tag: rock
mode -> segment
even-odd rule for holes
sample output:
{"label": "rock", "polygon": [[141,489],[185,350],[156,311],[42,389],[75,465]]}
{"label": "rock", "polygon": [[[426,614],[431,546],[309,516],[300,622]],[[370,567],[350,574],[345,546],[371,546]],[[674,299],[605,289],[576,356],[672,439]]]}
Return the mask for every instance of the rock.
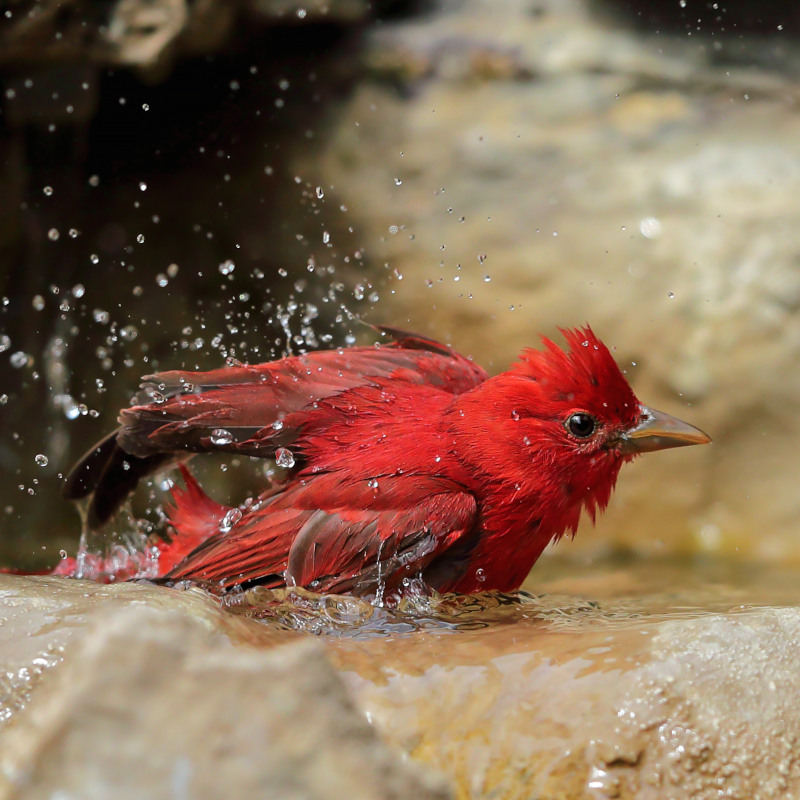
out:
{"label": "rock", "polygon": [[[799,562],[800,499],[793,477],[800,418],[793,412],[800,400],[798,308],[800,304],[800,234],[792,213],[800,187],[800,121],[786,98],[796,92],[797,78],[789,54],[770,71],[725,62],[726,49],[711,59],[711,49],[684,35],[651,39],[591,13],[590,4],[578,0],[529,4],[469,0],[441,4],[435,13],[385,24],[368,32],[366,58],[372,72],[346,104],[323,160],[325,180],[349,209],[373,264],[386,266],[385,277],[374,281],[384,302],[375,318],[442,337],[498,372],[525,346],[537,345],[536,331],[558,338],[556,328],[588,322],[613,348],[643,401],[692,421],[712,434],[714,446],[652,456],[623,471],[617,493],[596,534],[581,530],[572,552],[620,548],[649,553],[703,551]],[[771,45],[753,40],[750,50],[764,56]]]}
{"label": "rock", "polygon": [[[800,610],[796,605],[796,576],[787,570],[727,568],[719,563],[696,568],[662,562],[578,569],[553,560],[536,596],[413,597],[398,611],[371,606],[361,599],[254,591],[232,598],[226,612],[200,591],[181,592],[143,585],[95,586],[78,581],[0,576],[0,672],[28,691],[24,702],[9,703],[4,689],[0,701],[0,799],[51,797],[56,789],[77,797],[129,796],[169,796],[392,797],[448,797],[438,781],[414,766],[421,761],[445,776],[464,800],[587,799],[610,797],[665,800],[677,797],[776,800],[799,795],[800,689]],[[401,769],[364,720],[364,713],[388,744],[411,757]],[[310,641],[288,627],[319,634]],[[345,694],[331,662],[349,689]]]}
{"label": "rock", "polygon": [[[170,592],[149,585],[129,583],[110,586],[46,577],[25,577],[0,574],[0,726],[25,707],[47,673],[63,661],[64,653],[75,637],[91,626],[96,615],[111,609],[120,609],[131,605],[187,614],[209,631],[224,630],[235,640],[242,642],[252,641],[251,637],[267,635],[267,641],[276,642],[274,633],[264,628],[237,626],[235,630],[228,627],[235,620],[229,615],[221,614],[215,601],[202,591]],[[286,642],[287,634],[282,634],[277,642]]]}
{"label": "rock", "polygon": [[73,0],[62,2],[43,1],[28,9],[21,8],[9,10],[0,24],[0,65],[41,65],[54,62],[80,62],[101,66],[126,66],[135,67],[154,76],[163,74],[175,56],[182,53],[208,52],[221,45],[231,33],[236,11],[235,5],[208,0],[192,3],[181,0],[161,0],[155,3],[141,0],[117,0],[109,4],[95,4],[95,9],[87,9]]}
{"label": "rock", "polygon": [[109,3],[82,3],[75,1],[40,0],[35,3],[20,3],[18,8],[9,8],[0,21],[0,65],[29,65],[56,62],[79,62],[102,66],[134,67],[152,79],[165,76],[177,56],[214,53],[232,37],[238,17],[246,16],[264,25],[300,24],[306,21],[325,21],[351,24],[367,17],[371,12],[369,4],[363,0],[244,0],[236,3],[225,0],[115,0]]}
{"label": "rock", "polygon": [[[707,609],[679,607],[689,597],[633,598],[626,596],[589,602],[573,596],[542,596],[501,623],[497,616],[484,627],[466,617],[461,633],[419,633],[404,647],[386,639],[372,639],[355,648],[337,641],[335,658],[360,702],[387,738],[453,779],[459,797],[546,800],[616,798],[655,800],[680,797],[707,800],[721,796],[767,800],[798,796],[800,789],[800,715],[796,700],[800,686],[800,608],[732,608],[724,613],[708,613],[714,602],[709,594]],[[737,592],[715,585],[716,601],[731,602]],[[633,580],[625,570],[614,581]],[[667,598],[675,610],[657,607]]]}
{"label": "rock", "polygon": [[[219,798],[225,796],[313,798],[448,798],[444,783],[414,765],[403,764],[378,738],[362,713],[358,712],[326,658],[323,645],[309,640],[261,652],[250,648],[233,648],[222,623],[209,632],[210,604],[195,596],[188,603],[173,591],[116,586],[107,590],[108,606],[69,649],[57,674],[37,692],[29,708],[0,732],[0,797],[13,798],[83,797]],[[39,583],[43,601],[50,602],[56,583]],[[119,599],[138,594],[138,600],[117,609]],[[24,623],[13,627],[19,643]],[[28,605],[36,598],[27,586]]]}

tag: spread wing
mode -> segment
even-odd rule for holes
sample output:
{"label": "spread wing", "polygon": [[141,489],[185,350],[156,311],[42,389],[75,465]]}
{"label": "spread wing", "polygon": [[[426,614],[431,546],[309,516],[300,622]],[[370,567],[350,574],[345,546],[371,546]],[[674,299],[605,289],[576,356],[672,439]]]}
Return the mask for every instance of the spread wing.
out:
{"label": "spread wing", "polygon": [[294,484],[255,511],[249,511],[230,530],[215,533],[167,573],[166,580],[192,579],[213,582],[227,588],[238,584],[299,585],[321,592],[374,593],[380,584],[391,590],[405,578],[421,572],[447,550],[460,549],[477,534],[477,507],[475,497],[458,484],[444,478],[420,476],[393,476],[343,487],[339,473],[327,473]]}
{"label": "spread wing", "polygon": [[378,378],[430,385],[455,395],[474,387],[487,378],[484,370],[438,342],[386,327],[382,330],[396,339],[389,345],[321,351],[255,366],[230,367],[202,373],[171,371],[146,377],[133,407],[120,411],[121,427],[104,438],[81,458],[67,477],[63,495],[72,500],[91,495],[89,522],[93,528],[107,520],[143,476],[197,452],[227,452],[272,458],[276,448],[294,441],[315,403],[353,388],[372,385]]}

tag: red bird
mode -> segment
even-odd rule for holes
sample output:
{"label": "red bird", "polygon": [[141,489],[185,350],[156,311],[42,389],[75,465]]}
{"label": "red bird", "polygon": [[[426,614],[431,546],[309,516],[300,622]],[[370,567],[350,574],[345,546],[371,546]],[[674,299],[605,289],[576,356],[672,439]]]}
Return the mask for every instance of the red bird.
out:
{"label": "red bird", "polygon": [[135,406],[120,411],[120,427],[88,452],[68,476],[64,494],[72,499],[90,496],[90,525],[103,524],[143,476],[197,452],[224,452],[275,459],[288,470],[284,482],[235,509],[212,502],[182,465],[187,489],[173,491],[175,505],[169,513],[173,534],[153,547],[158,560],[157,577],[170,581],[192,579],[222,586],[302,586],[320,592],[348,592],[364,595],[399,589],[404,579],[417,576],[438,591],[514,590],[519,587],[547,544],[576,529],[583,508],[593,517],[607,505],[622,464],[643,452],[711,441],[701,430],[640,404],[603,342],[588,327],[566,331],[567,351],[544,338],[544,351],[526,350],[509,370],[491,378],[479,367],[446,346],[415,335],[383,328],[395,340],[387,345],[316,352],[255,366],[238,366],[202,373],[172,371],[146,377]]}

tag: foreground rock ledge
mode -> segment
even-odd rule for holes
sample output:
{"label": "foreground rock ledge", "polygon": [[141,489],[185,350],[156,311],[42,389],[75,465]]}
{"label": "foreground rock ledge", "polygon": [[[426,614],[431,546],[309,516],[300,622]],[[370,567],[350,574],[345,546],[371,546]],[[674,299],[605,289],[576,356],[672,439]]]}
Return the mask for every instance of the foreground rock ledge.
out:
{"label": "foreground rock ledge", "polygon": [[[210,632],[205,620],[186,614],[187,604],[174,594],[181,611],[135,604],[103,610],[67,653],[62,666],[38,692],[27,710],[0,732],[0,797],[28,799],[62,797],[105,798],[364,798],[445,800],[449,795],[442,782],[413,764],[405,764],[383,743],[353,703],[318,642],[305,640],[264,652],[242,647],[234,649],[222,629]],[[27,585],[28,600],[37,605]]]}
{"label": "foreground rock ledge", "polygon": [[[460,798],[503,800],[720,798],[748,800],[800,797],[800,609],[796,607],[745,607],[742,595],[755,596],[754,587],[713,582],[707,593],[621,596],[635,586],[632,569],[599,575],[589,603],[580,597],[581,581],[560,579],[538,600],[467,620],[463,630],[421,630],[409,636],[308,639],[219,611],[212,599],[197,591],[181,592],[136,585],[101,587],[70,581],[0,576],[0,700],[0,798],[79,797],[250,797],[445,798],[448,792],[412,761],[400,764],[350,702],[351,695],[384,739],[447,776]],[[758,601],[787,602],[781,593],[769,589]],[[600,579],[617,593],[603,595]],[[351,691],[348,696],[330,661]]]}

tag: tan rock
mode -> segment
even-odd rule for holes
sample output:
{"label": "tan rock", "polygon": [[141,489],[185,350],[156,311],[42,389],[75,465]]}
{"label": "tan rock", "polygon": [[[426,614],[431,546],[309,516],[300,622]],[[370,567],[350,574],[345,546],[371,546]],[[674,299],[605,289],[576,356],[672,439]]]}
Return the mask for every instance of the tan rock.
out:
{"label": "tan rock", "polygon": [[0,574],[0,727],[28,704],[32,695],[50,669],[63,661],[65,651],[76,636],[84,633],[93,623],[95,616],[110,609],[121,609],[129,606],[146,607],[191,615],[197,625],[204,625],[210,633],[217,630],[225,631],[238,642],[283,643],[291,635],[256,626],[243,626],[229,615],[220,613],[217,603],[205,593],[196,589],[183,592],[167,591],[150,585],[129,583],[107,586],[89,582],[47,577],[25,577]]}
{"label": "tan rock", "polygon": [[[263,652],[247,648],[233,648],[221,624],[216,632],[207,630],[208,610],[192,601],[187,606],[200,606],[200,618],[175,610],[164,610],[161,603],[105,610],[68,652],[55,677],[39,690],[29,708],[0,732],[0,796],[4,798],[50,798],[57,795],[87,798],[217,798],[225,796],[302,798],[445,798],[449,795],[441,781],[411,765],[405,765],[379,740],[363,715],[357,711],[318,643],[309,640]],[[176,609],[183,605],[174,592],[157,589]],[[112,587],[109,594],[118,594],[123,587]]]}
{"label": "tan rock", "polygon": [[[800,720],[795,699],[800,688],[800,611],[796,608],[749,608],[715,614],[696,608],[691,611],[655,611],[654,598],[619,597],[594,603],[567,596],[543,596],[516,614],[497,616],[483,629],[466,616],[463,632],[420,634],[405,648],[381,638],[361,643],[358,649],[337,642],[336,660],[362,705],[386,737],[453,779],[459,797],[545,800],[614,798],[711,800],[720,796],[768,800],[797,796],[800,791]],[[730,602],[734,597],[717,584],[716,601]],[[690,600],[672,595],[675,606]]]}
{"label": "tan rock", "polygon": [[[0,673],[30,684],[26,708],[0,703],[0,799],[51,797],[56,789],[79,797],[176,796],[377,797],[447,797],[437,781],[412,769],[414,761],[423,761],[447,777],[463,800],[636,798],[642,800],[733,798],[775,800],[799,795],[800,612],[796,605],[796,578],[790,571],[672,565],[661,562],[580,570],[553,560],[543,594],[513,604],[501,596],[417,599],[395,613],[357,599],[252,591],[233,600],[227,613],[205,594],[138,585],[96,587],[75,580],[0,578]],[[402,771],[362,717],[363,713],[386,740],[412,759]],[[44,651],[54,654],[37,681],[30,678]],[[317,633],[313,641],[295,641],[287,626]],[[329,658],[351,691],[346,694],[328,662]]]}

